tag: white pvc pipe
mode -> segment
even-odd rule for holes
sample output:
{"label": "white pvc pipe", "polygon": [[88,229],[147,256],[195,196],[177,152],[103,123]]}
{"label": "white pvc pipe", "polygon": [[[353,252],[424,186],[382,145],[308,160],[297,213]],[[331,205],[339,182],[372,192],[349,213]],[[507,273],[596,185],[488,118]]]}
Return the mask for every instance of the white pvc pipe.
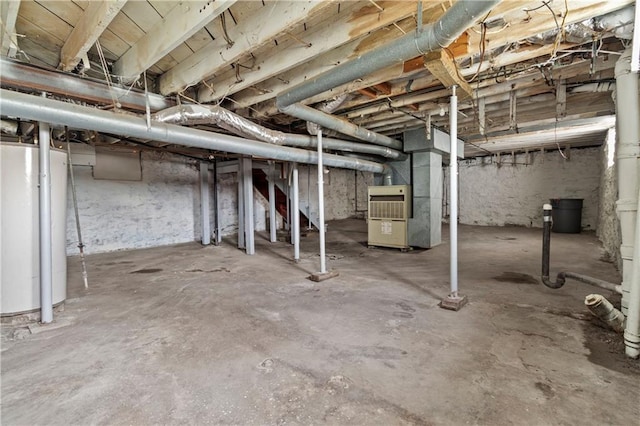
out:
{"label": "white pvc pipe", "polygon": [[269,164],[268,189],[269,203],[270,230],[270,242],[277,242],[277,234],[276,230],[277,226],[276,219],[276,206],[275,183],[276,176],[275,169],[275,164],[272,160]]}
{"label": "white pvc pipe", "polygon": [[640,226],[637,225],[640,224],[640,191],[638,197],[638,206],[635,233],[635,237],[633,255],[633,263],[632,276],[629,294],[629,303],[627,313],[626,325],[624,333],[625,349],[626,355],[632,358],[638,358],[640,355]]}
{"label": "white pvc pipe", "polygon": [[53,319],[52,292],[52,236],[51,213],[51,187],[50,164],[50,131],[49,124],[40,121],[39,126],[39,169],[40,173],[39,180],[39,214],[40,272],[40,285],[41,323],[51,323]]}
{"label": "white pvc pipe", "polygon": [[637,73],[640,71],[640,7],[636,0],[634,27],[632,43],[632,52],[630,68],[632,72]]}
{"label": "white pvc pipe", "polygon": [[294,261],[298,262],[300,258],[300,226],[299,203],[299,181],[298,164],[293,162],[292,182],[293,204],[292,212],[293,214],[293,229]]}
{"label": "white pvc pipe", "polygon": [[457,239],[458,213],[458,175],[457,152],[457,106],[456,85],[452,86],[452,94],[450,100],[450,162],[450,274],[451,296],[458,297],[458,243]]}
{"label": "white pvc pipe", "polygon": [[209,245],[211,242],[211,235],[209,211],[209,168],[207,162],[200,162],[200,184],[201,206],[201,219],[202,239],[201,241],[203,245]]}
{"label": "white pvc pipe", "polygon": [[320,273],[322,274],[326,273],[325,244],[325,225],[324,208],[323,169],[322,136],[322,129],[318,129],[317,140],[318,163],[317,167],[318,171],[318,187],[319,229],[320,251]]}

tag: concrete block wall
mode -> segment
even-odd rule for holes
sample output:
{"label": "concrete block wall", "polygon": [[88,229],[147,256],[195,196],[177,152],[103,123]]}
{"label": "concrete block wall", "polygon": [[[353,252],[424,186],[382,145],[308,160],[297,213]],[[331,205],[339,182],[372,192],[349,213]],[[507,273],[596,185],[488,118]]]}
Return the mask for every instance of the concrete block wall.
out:
{"label": "concrete block wall", "polygon": [[[167,153],[143,151],[141,156],[142,166],[142,181],[95,180],[90,166],[74,166],[79,213],[86,253],[97,253],[119,250],[143,248],[189,242],[201,239],[199,173],[198,162]],[[224,236],[237,232],[237,182],[235,174],[220,175],[219,185],[220,223]],[[78,255],[76,227],[70,188],[68,188],[67,211],[67,255]],[[264,209],[260,200],[256,199],[256,230],[265,230]],[[211,201],[211,216],[213,220],[213,205]],[[213,180],[210,176],[211,192]]]}
{"label": "concrete block wall", "polygon": [[556,150],[543,153],[538,151],[530,153],[528,162],[525,154],[516,154],[514,163],[510,155],[502,155],[501,166],[497,164],[495,156],[459,161],[459,218],[461,224],[502,226],[507,225],[517,225],[531,227],[542,227],[542,205],[552,198],[583,198],[582,227],[587,230],[595,230],[599,222],[600,191],[602,162],[602,148],[597,148],[571,149],[567,160]]}
{"label": "concrete block wall", "polygon": [[[201,240],[199,172],[197,161],[166,153],[143,151],[141,156],[142,166],[142,181],[95,180],[90,166],[74,166],[79,212],[86,253],[95,253],[160,246]],[[330,169],[329,176],[325,179],[326,215],[327,221],[355,216],[355,204],[354,170]],[[234,172],[219,175],[218,197],[222,235],[235,237],[237,230],[237,176]],[[300,165],[300,196],[301,206],[308,198],[317,217],[317,188],[316,167]],[[67,255],[78,255],[75,218],[70,188],[68,188],[67,211]],[[254,214],[256,231],[265,231],[268,202],[255,190],[254,195]],[[366,186],[372,179],[370,172],[359,181],[359,194],[366,193]],[[213,203],[211,199],[210,219],[214,218]],[[210,176],[210,191],[213,195],[213,177]]]}
{"label": "concrete block wall", "polygon": [[[373,184],[373,174],[366,172],[358,172],[351,170],[332,168],[328,168],[329,172],[324,175],[325,215],[325,221],[338,220],[358,216],[363,216],[367,209],[367,187]],[[318,207],[317,166],[299,165],[300,208],[302,212],[306,214],[306,208],[309,204],[311,218],[318,218]]]}
{"label": "concrete block wall", "polygon": [[602,243],[606,258],[610,260],[617,266],[618,270],[622,271],[622,260],[620,252],[620,247],[622,243],[620,224],[616,211],[616,202],[618,198],[617,171],[615,160],[615,132],[613,132],[608,140],[602,147],[600,188],[599,199],[599,219],[597,227],[597,235]]}

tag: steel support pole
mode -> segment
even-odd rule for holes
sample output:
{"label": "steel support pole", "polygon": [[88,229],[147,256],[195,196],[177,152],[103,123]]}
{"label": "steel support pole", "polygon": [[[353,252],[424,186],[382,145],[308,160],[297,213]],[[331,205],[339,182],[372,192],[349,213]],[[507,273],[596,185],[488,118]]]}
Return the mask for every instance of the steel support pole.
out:
{"label": "steel support pole", "polygon": [[288,164],[285,163],[283,167],[284,167],[284,179],[283,181],[284,191],[286,195],[286,214],[287,214],[285,226],[286,232],[291,230],[290,195],[289,169]]}
{"label": "steel support pole", "polygon": [[458,196],[458,174],[457,151],[457,117],[458,109],[457,105],[456,86],[452,86],[452,94],[450,100],[450,196],[450,273],[451,297],[458,298]]}
{"label": "steel support pole", "polygon": [[242,157],[239,161],[237,173],[237,178],[238,192],[237,196],[238,214],[238,249],[245,249],[246,246],[245,241],[245,229],[244,198],[243,191],[244,183],[243,174]]}
{"label": "steel support pole", "polygon": [[275,179],[276,181],[275,162],[271,161],[269,162],[268,185],[269,206],[270,228],[270,242],[277,242],[277,229],[276,210]]}
{"label": "steel support pole", "polygon": [[211,242],[210,215],[209,185],[209,168],[207,162],[200,162],[200,185],[201,207],[201,214],[202,244],[208,246]]}
{"label": "steel support pole", "polygon": [[245,250],[246,254],[251,255],[255,254],[255,244],[254,231],[255,227],[254,223],[253,202],[252,159],[249,157],[245,157],[241,159],[241,164],[243,171],[243,190],[244,200],[243,204],[244,208],[245,243]]}
{"label": "steel support pole", "polygon": [[300,225],[299,202],[299,181],[298,164],[293,162],[292,173],[292,183],[293,205],[292,211],[293,219],[293,229],[294,261],[298,262],[300,258]]}
{"label": "steel support pole", "polygon": [[40,268],[40,285],[41,323],[51,323],[53,319],[52,284],[52,259],[51,190],[50,161],[50,128],[48,123],[40,122],[39,128],[39,228],[40,260],[39,264]]}
{"label": "steel support pole", "polygon": [[323,274],[327,272],[326,268],[325,245],[325,228],[324,205],[323,161],[322,142],[322,129],[319,129],[317,136],[318,140],[317,145],[318,162],[317,166],[318,170],[318,193],[319,225],[320,255],[320,273]]}
{"label": "steel support pole", "polygon": [[214,212],[215,216],[214,219],[215,241],[215,245],[219,245],[221,241],[221,234],[219,216],[218,190],[218,180],[217,159],[214,159],[213,168],[213,194]]}

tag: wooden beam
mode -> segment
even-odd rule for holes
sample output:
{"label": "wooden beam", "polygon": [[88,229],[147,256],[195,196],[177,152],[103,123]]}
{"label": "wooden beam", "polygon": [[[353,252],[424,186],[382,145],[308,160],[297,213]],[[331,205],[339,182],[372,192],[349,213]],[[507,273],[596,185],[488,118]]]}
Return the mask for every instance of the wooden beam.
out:
{"label": "wooden beam", "polygon": [[213,2],[209,0],[198,0],[178,3],[167,15],[128,50],[114,65],[114,73],[122,78],[126,83],[135,79],[144,71],[161,59],[234,4],[237,0],[217,0]]}
{"label": "wooden beam", "polygon": [[463,79],[457,70],[457,66],[449,53],[444,49],[428,53],[425,57],[425,67],[446,87],[457,85],[461,90],[459,98],[471,97],[473,93],[473,90],[467,81]]}
{"label": "wooden beam", "polygon": [[[225,40],[217,40],[213,43],[201,49],[185,60],[162,75],[159,82],[160,92],[165,95],[181,91],[186,87],[199,83],[204,79],[224,68],[233,64],[249,53],[268,43],[272,43],[280,35],[292,29],[312,16],[321,12],[332,5],[333,1],[308,0],[291,2],[270,2],[257,12],[238,20],[237,26],[228,26],[227,31],[230,38],[235,43],[229,47]],[[292,56],[299,55],[288,52]]]}
{"label": "wooden beam", "polygon": [[[469,48],[469,37],[466,31],[456,40],[446,48],[452,54],[454,58],[465,56],[469,51],[468,46]],[[407,73],[424,68],[424,59],[422,55],[404,62],[403,68],[403,72]]]}
{"label": "wooden beam", "polygon": [[358,89],[358,91],[359,93],[372,99],[373,99],[377,98],[378,94],[373,89],[369,88],[360,88],[362,89]]}
{"label": "wooden beam", "polygon": [[109,24],[125,4],[127,0],[105,0],[90,2],[83,14],[79,22],[75,24],[74,28],[61,50],[59,67],[65,71],[69,71],[75,68],[82,58],[95,43]]}
{"label": "wooden beam", "polygon": [[418,70],[423,69],[424,69],[425,64],[424,63],[424,57],[420,56],[404,62],[403,67],[403,73],[407,73]]}
{"label": "wooden beam", "polygon": [[14,57],[18,50],[16,32],[16,24],[20,2],[19,0],[2,0],[0,3],[0,17],[2,29],[0,34],[1,46],[0,54],[5,56]]}
{"label": "wooden beam", "polygon": [[371,86],[375,89],[380,93],[384,95],[390,95],[391,93],[391,84],[388,82],[384,82]]}
{"label": "wooden beam", "polygon": [[566,82],[564,79],[557,82],[556,89],[556,116],[559,120],[564,118],[566,115],[566,105],[567,99]]}
{"label": "wooden beam", "polygon": [[[200,88],[198,98],[199,102],[210,102],[218,100],[222,95],[230,95],[269,79],[268,89],[272,92],[260,94],[253,91],[246,94],[245,99],[235,99],[242,105],[251,105],[274,97],[283,90],[316,76],[332,68],[336,65],[357,57],[366,51],[394,40],[403,34],[393,23],[406,33],[415,29],[415,17],[416,3],[408,1],[400,2],[378,2],[387,8],[382,12],[369,3],[348,13],[340,12],[330,25],[326,25],[305,37],[305,41],[311,43],[311,47],[298,54],[289,50],[280,51],[267,57],[259,58],[253,70],[245,76],[241,83],[236,83],[233,76],[210,81],[208,86]],[[424,22],[429,23],[443,14],[439,4],[424,11]],[[219,88],[214,94],[208,87]],[[362,85],[366,87],[374,85]]]}

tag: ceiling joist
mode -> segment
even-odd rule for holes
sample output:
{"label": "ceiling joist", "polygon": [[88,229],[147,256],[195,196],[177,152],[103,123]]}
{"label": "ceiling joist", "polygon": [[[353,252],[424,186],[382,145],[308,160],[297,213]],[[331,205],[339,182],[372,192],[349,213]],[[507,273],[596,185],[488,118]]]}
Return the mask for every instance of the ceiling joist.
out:
{"label": "ceiling joist", "polygon": [[5,0],[0,2],[0,17],[2,29],[0,36],[0,43],[1,47],[0,54],[10,57],[14,57],[16,55],[18,48],[16,30],[16,23],[20,4],[20,0]]}
{"label": "ceiling joist", "polygon": [[[248,100],[236,99],[239,104],[256,103],[276,96],[282,86],[291,87],[307,79],[312,78],[338,64],[349,60],[369,49],[381,45],[402,35],[400,29],[407,32],[415,27],[415,20],[411,17],[417,8],[413,2],[401,2],[381,12],[370,4],[346,13],[338,14],[331,24],[323,27],[309,34],[305,39],[310,45],[301,56],[285,50],[275,55],[267,56],[257,63],[253,70],[244,77],[242,82],[237,82],[233,78],[219,79],[199,90],[199,102],[209,102],[218,100],[222,94],[230,95],[274,77],[276,87],[265,85],[267,90],[262,93],[253,93],[257,98]],[[425,14],[425,23],[429,19],[435,19],[442,14],[440,7],[429,8],[430,13]],[[386,28],[400,20],[408,20],[397,27]],[[299,66],[303,67],[291,75],[285,73]],[[320,56],[326,58],[323,62],[308,59]],[[214,94],[209,87],[220,88]]]}
{"label": "ceiling joist", "polygon": [[226,31],[233,45],[224,40],[216,41],[200,50],[161,76],[159,83],[160,92],[165,95],[178,92],[189,86],[196,84],[226,67],[234,64],[246,55],[267,43],[271,43],[281,34],[300,24],[314,14],[320,12],[331,5],[332,1],[312,1],[278,2],[270,3],[254,14],[238,19],[237,25],[233,26],[229,25]]}
{"label": "ceiling joist", "polygon": [[135,79],[143,72],[161,59],[234,4],[237,0],[217,0],[212,2],[208,0],[180,2],[157,24],[149,31],[120,58],[115,62],[113,72],[125,82],[129,82]]}
{"label": "ceiling joist", "polygon": [[121,8],[125,5],[127,0],[103,0],[99,1],[93,1],[89,3],[80,20],[74,28],[61,50],[59,67],[64,71],[69,71],[74,69],[102,34],[107,27],[119,12]]}

